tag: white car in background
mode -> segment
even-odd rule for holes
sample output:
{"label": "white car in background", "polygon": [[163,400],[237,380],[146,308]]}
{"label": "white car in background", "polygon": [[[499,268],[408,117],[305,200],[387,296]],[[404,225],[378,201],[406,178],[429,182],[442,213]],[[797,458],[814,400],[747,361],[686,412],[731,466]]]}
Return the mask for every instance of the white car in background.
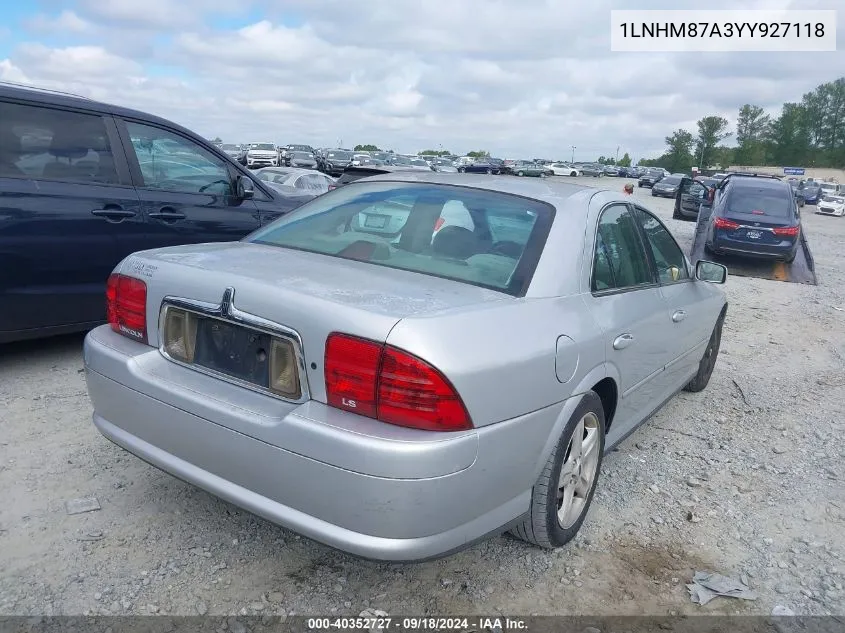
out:
{"label": "white car in background", "polygon": [[253,143],[249,145],[246,156],[246,166],[253,169],[263,167],[274,166],[278,166],[279,162],[279,153],[275,144],[271,143]]}
{"label": "white car in background", "polygon": [[581,176],[582,174],[580,169],[567,163],[557,162],[548,166],[555,176],[568,176],[572,177]]}
{"label": "white car in background", "polygon": [[816,213],[819,214],[830,215],[842,217],[845,213],[845,194],[838,195],[824,194],[822,198],[816,206]]}
{"label": "white car in background", "polygon": [[825,181],[817,181],[816,183],[821,189],[823,195],[840,195],[845,194],[843,190],[842,186],[837,183],[833,182]]}

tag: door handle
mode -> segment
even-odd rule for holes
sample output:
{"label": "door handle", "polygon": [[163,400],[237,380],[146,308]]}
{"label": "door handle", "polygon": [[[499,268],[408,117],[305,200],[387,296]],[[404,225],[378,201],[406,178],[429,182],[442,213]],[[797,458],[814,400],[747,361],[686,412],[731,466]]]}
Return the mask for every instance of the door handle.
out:
{"label": "door handle", "polygon": [[677,310],[679,311],[674,312],[672,316],[672,321],[676,323],[683,321],[686,317],[687,313],[686,312],[682,310]]}
{"label": "door handle", "polygon": [[116,220],[126,218],[133,217],[137,214],[135,212],[118,208],[105,208],[101,209],[95,209],[91,211],[91,214],[98,217],[103,217]]}
{"label": "door handle", "polygon": [[157,212],[149,213],[148,216],[153,219],[157,219],[162,220],[166,222],[172,222],[178,220],[185,219],[187,215],[173,211],[161,211]]}
{"label": "door handle", "polygon": [[613,348],[616,350],[621,350],[626,348],[634,342],[634,337],[631,335],[626,333],[619,336],[613,341]]}

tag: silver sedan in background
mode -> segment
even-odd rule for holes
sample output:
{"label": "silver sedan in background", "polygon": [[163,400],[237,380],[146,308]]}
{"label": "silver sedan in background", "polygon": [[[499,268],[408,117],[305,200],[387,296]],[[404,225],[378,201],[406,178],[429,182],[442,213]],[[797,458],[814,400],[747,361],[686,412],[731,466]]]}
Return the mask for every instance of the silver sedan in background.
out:
{"label": "silver sedan in background", "polygon": [[290,167],[270,167],[257,170],[255,174],[259,179],[273,185],[278,185],[286,189],[296,189],[319,195],[328,192],[330,185],[334,184],[335,179],[322,173],[309,169],[302,169]]}
{"label": "silver sedan in background", "polygon": [[556,182],[429,172],[397,172],[355,181],[319,197],[238,242],[170,247],[133,254],[116,267],[107,285],[108,323],[87,334],[84,356],[94,424],[106,438],[157,467],[259,515],[323,543],[365,557],[399,562],[439,557],[506,529],[541,547],[560,547],[575,536],[587,514],[606,452],[635,430],[680,389],[697,392],[706,387],[716,363],[726,310],[724,266],[700,260],[692,267],[663,222],[638,203],[615,192]]}

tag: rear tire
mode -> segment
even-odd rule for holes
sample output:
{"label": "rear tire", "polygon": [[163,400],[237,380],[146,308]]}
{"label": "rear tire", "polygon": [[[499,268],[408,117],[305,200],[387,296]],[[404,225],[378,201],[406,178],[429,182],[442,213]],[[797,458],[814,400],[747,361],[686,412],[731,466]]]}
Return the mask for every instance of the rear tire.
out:
{"label": "rear tire", "polygon": [[[548,459],[539,478],[533,487],[529,513],[523,521],[511,531],[516,537],[543,548],[556,548],[565,545],[577,534],[588,512],[595,490],[602,462],[605,442],[605,417],[601,400],[595,392],[589,391],[584,396],[565,427],[554,450]],[[576,444],[572,441],[580,431],[582,440]],[[576,459],[575,453],[579,445],[582,450]]]}
{"label": "rear tire", "polygon": [[797,255],[797,248],[793,253],[788,256],[784,261],[788,264],[792,264],[794,261]]}
{"label": "rear tire", "polygon": [[524,172],[522,171],[520,171],[516,174],[520,177],[523,177],[524,176]]}
{"label": "rear tire", "polygon": [[683,389],[689,392],[699,392],[706,388],[712,374],[718,356],[724,319],[724,313],[719,316],[709,340],[703,356],[700,361],[698,371],[695,376]]}

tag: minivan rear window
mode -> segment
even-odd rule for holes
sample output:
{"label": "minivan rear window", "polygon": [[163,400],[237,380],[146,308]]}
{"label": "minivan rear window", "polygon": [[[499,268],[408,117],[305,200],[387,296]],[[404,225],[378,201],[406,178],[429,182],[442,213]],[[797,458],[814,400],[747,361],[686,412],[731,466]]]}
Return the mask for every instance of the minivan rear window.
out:
{"label": "minivan rear window", "polygon": [[729,213],[764,215],[778,217],[790,217],[792,212],[793,198],[786,190],[780,192],[769,189],[760,189],[747,187],[734,189],[728,197],[727,208]]}
{"label": "minivan rear window", "polygon": [[527,288],[545,244],[554,215],[554,207],[538,200],[492,191],[449,185],[387,181],[362,181],[340,187],[306,204],[246,238],[250,242],[306,251],[449,279],[520,296]]}

